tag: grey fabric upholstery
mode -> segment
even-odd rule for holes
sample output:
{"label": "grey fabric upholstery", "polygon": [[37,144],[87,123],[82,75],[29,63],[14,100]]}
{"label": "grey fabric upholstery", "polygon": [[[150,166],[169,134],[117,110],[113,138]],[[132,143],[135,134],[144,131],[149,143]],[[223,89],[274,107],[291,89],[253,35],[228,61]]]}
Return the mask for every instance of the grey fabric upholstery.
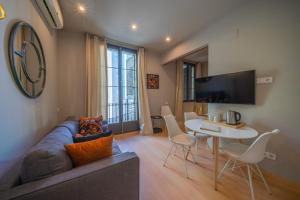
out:
{"label": "grey fabric upholstery", "polygon": [[58,127],[64,127],[68,129],[72,135],[74,135],[79,132],[79,124],[78,120],[67,120],[69,121],[65,121],[57,126]]}
{"label": "grey fabric upholstery", "polygon": [[114,139],[112,146],[112,155],[122,154],[120,153],[122,153],[118,145]]}
{"label": "grey fabric upholstery", "polygon": [[48,177],[68,170],[72,169],[72,162],[65,149],[64,145],[67,144],[73,143],[72,136],[70,132],[65,130],[67,129],[63,127],[58,127],[48,134],[41,142],[36,145],[28,152],[24,158],[23,164],[21,170],[21,179],[23,183],[29,182],[35,180]]}
{"label": "grey fabric upholstery", "polygon": [[[76,135],[74,134],[79,133],[79,124],[78,119],[75,119],[74,117],[71,117],[67,118],[67,120],[57,126],[58,127],[64,127],[68,129],[72,134],[72,135]],[[103,120],[102,122],[102,126],[103,132],[107,132],[108,130],[108,124],[106,120]]]}
{"label": "grey fabric upholstery", "polygon": [[[0,200],[61,200],[65,199],[80,200],[137,200],[139,199],[139,159],[135,153],[122,153],[117,143],[113,140],[113,156],[82,166],[76,168],[72,168],[71,160],[64,148],[64,144],[72,143],[72,134],[76,132],[73,125],[77,123],[66,121],[58,126],[45,137],[25,155],[23,163],[21,158],[17,162],[0,164]],[[23,185],[20,181],[21,176],[23,180]]]}
{"label": "grey fabric upholstery", "polygon": [[131,153],[127,152],[91,163],[48,178],[21,185],[11,189],[6,193],[0,199],[29,200],[64,200],[66,199],[79,200],[139,200],[139,160],[135,153]]}
{"label": "grey fabric upholstery", "polygon": [[[9,189],[19,184],[20,184],[20,176],[19,174],[22,162],[22,158],[19,159],[14,161],[10,161],[2,162],[0,164],[0,193]],[[1,195],[0,198],[1,200]]]}

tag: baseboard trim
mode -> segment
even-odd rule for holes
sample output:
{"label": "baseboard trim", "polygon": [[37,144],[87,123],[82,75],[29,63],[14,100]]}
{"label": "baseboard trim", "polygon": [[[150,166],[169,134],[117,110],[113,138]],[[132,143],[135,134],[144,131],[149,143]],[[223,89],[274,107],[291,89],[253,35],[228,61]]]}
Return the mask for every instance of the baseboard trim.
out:
{"label": "baseboard trim", "polygon": [[[268,184],[284,189],[295,193],[300,195],[300,184],[299,184],[279,175],[273,173],[267,170],[260,168]],[[253,178],[258,181],[261,181],[261,179],[257,174],[253,173],[252,174],[252,178]],[[242,170],[243,170],[246,175],[247,173],[246,168],[243,167]]]}
{"label": "baseboard trim", "polygon": [[300,195],[300,185],[297,183],[289,180],[281,176],[274,174],[271,172],[262,169],[262,171],[265,177],[270,184],[273,185],[289,190],[294,192]]}

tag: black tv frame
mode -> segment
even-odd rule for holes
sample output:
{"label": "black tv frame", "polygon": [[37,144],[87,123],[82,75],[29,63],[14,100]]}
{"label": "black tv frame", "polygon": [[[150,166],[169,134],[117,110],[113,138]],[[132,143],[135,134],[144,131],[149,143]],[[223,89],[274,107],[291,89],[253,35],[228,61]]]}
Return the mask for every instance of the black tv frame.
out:
{"label": "black tv frame", "polygon": [[[229,73],[216,75],[203,77],[197,78],[193,81],[195,81],[195,91],[194,89],[195,102],[204,103],[221,104],[229,104],[246,105],[256,105],[256,70],[246,70],[248,71],[244,71]],[[233,75],[241,73],[245,73],[246,72],[253,72],[254,74],[253,86],[254,90],[253,100],[252,103],[248,103],[230,102],[231,103],[225,102],[205,102],[197,101],[197,90],[196,81],[199,79],[211,78],[216,77],[224,76]]]}

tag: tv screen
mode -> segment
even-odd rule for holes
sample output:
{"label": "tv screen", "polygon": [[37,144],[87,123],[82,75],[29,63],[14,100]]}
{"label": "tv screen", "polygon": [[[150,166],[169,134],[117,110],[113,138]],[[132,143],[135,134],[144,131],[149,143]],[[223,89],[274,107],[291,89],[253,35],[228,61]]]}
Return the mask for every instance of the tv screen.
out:
{"label": "tv screen", "polygon": [[252,71],[247,71],[235,73],[205,77],[195,79],[195,96],[197,102],[214,103],[219,103],[242,104],[255,104],[255,70],[250,70]]}

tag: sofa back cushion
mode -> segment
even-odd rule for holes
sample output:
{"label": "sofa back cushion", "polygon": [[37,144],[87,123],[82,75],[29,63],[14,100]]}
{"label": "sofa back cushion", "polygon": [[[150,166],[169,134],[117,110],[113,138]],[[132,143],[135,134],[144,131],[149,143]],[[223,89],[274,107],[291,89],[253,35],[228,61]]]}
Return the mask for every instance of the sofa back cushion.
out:
{"label": "sofa back cushion", "polygon": [[22,183],[25,183],[36,180],[52,176],[59,173],[72,169],[72,162],[70,158],[65,150],[64,145],[73,143],[72,135],[70,131],[65,127],[57,127],[52,131],[41,141],[36,145],[25,155],[23,163],[21,169],[21,177]]}
{"label": "sofa back cushion", "polygon": [[59,127],[64,127],[68,129],[73,136],[78,133],[79,133],[79,121],[77,120],[68,120],[66,121],[65,121],[61,123],[58,125],[56,126]]}

